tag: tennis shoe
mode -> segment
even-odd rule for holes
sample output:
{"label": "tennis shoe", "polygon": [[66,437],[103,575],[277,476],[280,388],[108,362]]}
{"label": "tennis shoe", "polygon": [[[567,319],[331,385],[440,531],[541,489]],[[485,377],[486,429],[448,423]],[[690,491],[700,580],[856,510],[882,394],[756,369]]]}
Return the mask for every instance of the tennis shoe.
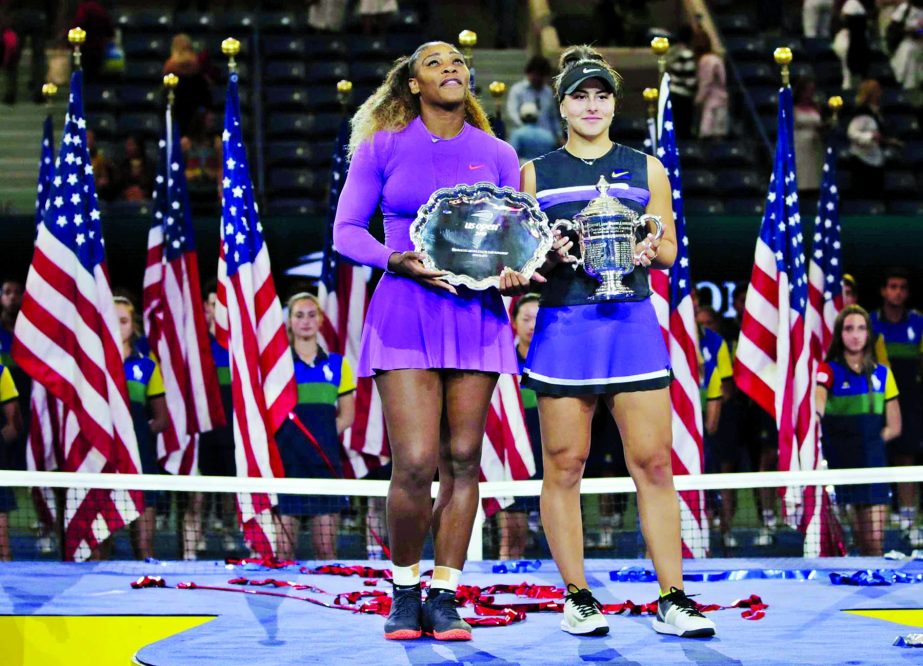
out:
{"label": "tennis shoe", "polygon": [[599,636],[608,634],[609,630],[608,622],[601,611],[601,606],[588,589],[581,589],[572,584],[568,584],[567,589],[568,593],[565,598],[563,617],[560,624],[561,629],[568,633],[576,635],[595,635]]}
{"label": "tennis shoe", "polygon": [[418,584],[410,586],[393,585],[393,597],[391,609],[384,627],[385,638],[389,640],[410,640],[419,638],[422,634],[421,623],[421,615],[422,601],[421,586]]}
{"label": "tennis shoe", "polygon": [[471,626],[458,615],[455,591],[435,588],[431,588],[428,592],[426,601],[422,610],[422,626],[424,634],[431,635],[437,640],[452,641],[462,641],[471,640]]}
{"label": "tennis shoe", "polygon": [[716,631],[716,624],[699,612],[694,602],[682,590],[672,587],[669,594],[659,599],[656,618],[651,622],[655,631],[662,634],[668,634],[686,638],[695,637],[709,637],[714,635]]}

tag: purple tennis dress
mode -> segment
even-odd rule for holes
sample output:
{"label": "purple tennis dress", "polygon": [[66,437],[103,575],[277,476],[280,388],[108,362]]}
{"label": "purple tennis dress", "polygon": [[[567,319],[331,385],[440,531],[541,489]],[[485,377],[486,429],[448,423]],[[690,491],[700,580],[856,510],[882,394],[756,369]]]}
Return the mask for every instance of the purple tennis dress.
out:
{"label": "purple tennis dress", "polygon": [[[436,189],[480,182],[519,188],[518,160],[511,146],[466,123],[458,135],[447,140],[433,136],[418,116],[401,132],[380,131],[356,150],[338,203],[333,240],[338,251],[353,260],[385,271],[390,254],[414,249],[408,231],[420,208]],[[456,295],[386,271],[373,294],[364,325],[357,374],[364,377],[392,369],[457,369],[516,374],[518,366],[510,324],[498,289],[476,291],[459,285]],[[379,242],[368,232],[369,220],[380,205],[384,218],[385,244]]]}

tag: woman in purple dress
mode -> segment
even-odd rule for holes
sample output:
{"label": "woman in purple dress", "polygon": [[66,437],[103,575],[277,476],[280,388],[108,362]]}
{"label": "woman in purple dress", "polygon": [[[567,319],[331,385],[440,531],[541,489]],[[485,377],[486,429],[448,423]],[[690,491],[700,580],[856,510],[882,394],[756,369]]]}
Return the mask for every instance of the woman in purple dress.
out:
{"label": "woman in purple dress", "polygon": [[[492,136],[486,115],[469,89],[469,74],[463,55],[449,43],[434,42],[422,45],[410,56],[399,59],[376,92],[360,107],[352,121],[351,164],[339,201],[333,237],[338,251],[353,260],[385,271],[369,306],[362,338],[358,375],[374,377],[381,396],[393,458],[393,469],[387,504],[395,600],[385,627],[386,639],[413,639],[426,632],[441,640],[470,640],[470,626],[459,618],[454,599],[477,508],[480,456],[490,399],[499,374],[519,371],[508,318],[498,289],[478,291],[440,281],[441,272],[425,268],[408,235],[418,210],[437,189],[485,181],[519,189],[518,160],[513,148]],[[435,569],[425,605],[421,599],[419,567],[423,544],[431,525],[434,533]],[[501,291],[524,291],[528,280],[507,269],[501,275]],[[384,217],[385,239],[383,245],[368,232],[369,220],[380,206]],[[440,490],[434,506],[430,500],[430,487],[438,467]]]}

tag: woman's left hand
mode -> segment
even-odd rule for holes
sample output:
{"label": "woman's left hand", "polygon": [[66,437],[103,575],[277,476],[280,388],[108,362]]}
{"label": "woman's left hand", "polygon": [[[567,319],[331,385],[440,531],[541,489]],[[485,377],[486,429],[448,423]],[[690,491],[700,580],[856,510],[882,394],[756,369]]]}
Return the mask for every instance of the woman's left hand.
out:
{"label": "woman's left hand", "polygon": [[[530,280],[521,273],[506,267],[500,272],[500,280],[499,289],[501,294],[507,296],[511,296],[523,294],[530,291]],[[547,281],[545,277],[536,272],[532,274],[532,279],[539,283],[543,283]]]}
{"label": "woman's left hand", "polygon": [[648,234],[644,239],[635,246],[634,261],[634,265],[650,266],[657,255],[660,244],[660,239],[655,239],[653,234]]}

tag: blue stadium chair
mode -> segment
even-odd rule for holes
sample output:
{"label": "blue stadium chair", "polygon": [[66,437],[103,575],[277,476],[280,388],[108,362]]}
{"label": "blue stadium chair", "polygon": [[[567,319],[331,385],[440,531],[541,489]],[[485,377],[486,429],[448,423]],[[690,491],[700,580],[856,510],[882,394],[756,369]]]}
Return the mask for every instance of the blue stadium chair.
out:
{"label": "blue stadium chair", "polygon": [[725,38],[725,46],[731,57],[738,61],[765,61],[768,47],[764,39],[761,35],[730,35]]}
{"label": "blue stadium chair", "polygon": [[912,171],[893,170],[890,169],[885,172],[884,187],[885,199],[889,202],[896,199],[911,200],[919,198],[919,190],[916,179]]}
{"label": "blue stadium chair", "polygon": [[267,163],[271,166],[280,166],[317,167],[326,165],[330,163],[334,146],[333,142],[281,141],[279,142],[271,142],[267,144],[266,157]]}
{"label": "blue stadium chair", "polygon": [[409,55],[420,45],[421,40],[418,34],[389,34],[386,38],[390,51],[396,56]]}
{"label": "blue stadium chair", "polygon": [[269,191],[273,193],[296,193],[303,194],[321,191],[326,184],[322,171],[313,171],[305,169],[277,168],[271,168],[269,172],[267,183]]}
{"label": "blue stadium chair", "polygon": [[742,141],[721,141],[709,144],[707,148],[706,147],[708,163],[713,166],[727,167],[742,166],[750,167],[755,163],[756,153],[756,148],[752,144]]}
{"label": "blue stadium chair", "polygon": [[336,113],[317,114],[291,113],[273,113],[268,116],[267,129],[267,135],[271,138],[278,140],[290,140],[296,138],[332,137],[336,134],[340,121],[340,115]]}
{"label": "blue stadium chair", "polygon": [[88,112],[97,111],[116,111],[121,108],[121,104],[118,93],[118,87],[104,84],[87,84],[84,91],[84,102]]}
{"label": "blue stadium chair", "polygon": [[124,35],[135,33],[147,36],[154,34],[166,34],[170,32],[172,23],[169,12],[161,10],[138,10],[136,11],[126,11],[119,14],[115,19],[116,26],[121,29]]}
{"label": "blue stadium chair", "polygon": [[306,90],[308,109],[312,111],[337,111],[341,108],[335,85],[328,83],[329,84],[314,86],[309,86]]}
{"label": "blue stadium chair", "polygon": [[823,62],[818,62],[813,64],[814,77],[817,84],[821,89],[830,90],[839,89],[842,83],[842,65],[838,62],[832,62],[827,61]]}
{"label": "blue stadium chair", "polygon": [[299,60],[304,59],[306,39],[289,35],[268,35],[262,40],[263,53],[267,56],[273,58],[286,58]]}
{"label": "blue stadium chair", "polygon": [[149,85],[140,85],[124,84],[119,87],[119,97],[124,109],[134,111],[145,111],[156,112],[160,108],[162,100],[160,88]]}
{"label": "blue stadium chair", "polygon": [[725,213],[733,215],[762,216],[764,212],[765,203],[765,199],[749,197],[751,198],[728,198],[723,200]]}
{"label": "blue stadium chair", "polygon": [[384,37],[371,39],[364,37],[365,38],[351,40],[348,42],[351,59],[354,63],[357,60],[388,60],[392,58],[393,52]]}
{"label": "blue stadium chair", "polygon": [[680,158],[680,163],[683,170],[691,168],[696,168],[704,166],[707,163],[706,152],[702,143],[695,141],[686,141],[681,143],[678,147]]}
{"label": "blue stadium chair", "polygon": [[390,30],[395,33],[402,33],[418,35],[422,28],[419,15],[415,10],[401,10],[396,13],[393,18],[390,25]]}
{"label": "blue stadium chair", "polygon": [[152,201],[114,201],[109,203],[102,202],[101,206],[106,213],[115,216],[133,217],[144,216],[149,216],[151,212]]}
{"label": "blue stadium chair", "polygon": [[123,48],[127,62],[136,59],[149,59],[160,58],[164,60],[169,56],[169,41],[166,37],[150,36],[146,34],[138,34],[130,36],[123,37]]}
{"label": "blue stadium chair", "polygon": [[887,118],[890,114],[901,113],[908,113],[914,110],[913,104],[907,92],[898,88],[891,88],[883,90],[882,105],[882,112]]}
{"label": "blue stadium chair", "polygon": [[391,66],[391,62],[357,62],[353,61],[350,66],[350,78],[354,83],[378,83],[382,82]]}
{"label": "blue stadium chair", "polygon": [[[802,62],[800,63],[793,63],[791,67],[791,80],[793,84],[799,79],[806,78],[816,80],[816,74],[813,63],[807,62]],[[778,73],[778,68],[774,68],[774,81],[780,81]]]}
{"label": "blue stadium chair", "polygon": [[304,82],[306,79],[306,67],[304,63],[300,61],[280,60],[277,59],[268,61],[265,66],[264,73],[266,84],[283,83],[289,82],[294,83]]}
{"label": "blue stadium chair", "polygon": [[919,168],[923,167],[923,141],[919,140],[908,140],[905,144],[901,151],[901,156],[900,161],[902,164]]}
{"label": "blue stadium chair", "polygon": [[778,107],[778,86],[772,87],[767,86],[758,88],[755,87],[751,89],[751,96],[760,114],[769,113],[776,114]]}
{"label": "blue stadium chair", "polygon": [[243,10],[232,10],[222,12],[216,16],[216,22],[219,32],[223,35],[222,39],[229,35],[241,40],[241,35],[251,33],[256,25],[256,16],[254,12]]}
{"label": "blue stadium chair", "polygon": [[913,138],[918,138],[920,133],[920,125],[916,116],[912,114],[894,114],[885,117],[885,130],[889,135],[904,139]]}
{"label": "blue stadium chair", "polygon": [[897,84],[890,62],[886,61],[874,62],[869,65],[867,78],[872,78],[878,80],[882,87],[887,87],[896,86]]}
{"label": "blue stadium chair", "polygon": [[769,85],[778,82],[779,78],[778,68],[762,62],[746,62],[738,65],[738,71],[743,81],[747,85]]}
{"label": "blue stadium chair", "polygon": [[729,197],[735,196],[748,197],[756,197],[766,188],[767,182],[755,171],[738,168],[720,170],[717,175],[716,188],[723,195]]}
{"label": "blue stadium chair", "polygon": [[162,120],[158,113],[127,113],[119,116],[117,126],[118,134],[124,137],[132,134],[140,136],[145,139],[155,139],[160,136]]}
{"label": "blue stadium chair", "polygon": [[337,60],[346,57],[348,52],[346,45],[346,41],[340,36],[321,35],[312,35],[305,40],[305,56],[308,61],[316,61]]}
{"label": "blue stadium chair", "polygon": [[687,197],[684,202],[684,211],[686,215],[694,216],[701,215],[717,215],[726,213],[724,204],[720,199],[696,197]]}
{"label": "blue stadium chair", "polygon": [[334,82],[348,78],[349,74],[349,67],[347,63],[343,61],[329,61],[321,62],[315,61],[308,64],[306,70],[306,80],[313,82],[311,83]]}
{"label": "blue stadium chair", "polygon": [[104,140],[113,138],[117,132],[117,123],[115,115],[110,113],[87,113],[87,127],[95,132],[97,139],[102,139]]}
{"label": "blue stadium chair", "polygon": [[207,33],[211,32],[216,29],[215,18],[211,13],[194,11],[186,11],[175,14],[173,26],[176,31],[193,35]]}
{"label": "blue stadium chair", "polygon": [[717,195],[716,180],[715,174],[711,170],[697,169],[689,169],[683,173],[683,183],[684,195]]}
{"label": "blue stadium chair", "polygon": [[847,200],[841,201],[840,209],[841,215],[848,216],[878,216],[886,214],[886,206],[882,201],[874,200]]}
{"label": "blue stadium chair", "polygon": [[728,15],[721,15],[716,18],[716,23],[724,35],[749,35],[756,32],[756,27],[755,22],[751,16],[747,14],[732,14]]}
{"label": "blue stadium chair", "polygon": [[923,200],[896,200],[887,202],[887,210],[889,214],[896,215],[902,215],[919,217],[923,215]]}
{"label": "blue stadium chair", "polygon": [[326,203],[317,199],[299,198],[280,198],[272,197],[267,203],[268,215],[291,216],[315,215],[326,211]]}
{"label": "blue stadium chair", "polygon": [[299,86],[274,86],[265,88],[264,93],[265,101],[267,110],[271,112],[282,110],[307,110],[307,96],[303,87]]}
{"label": "blue stadium chair", "polygon": [[258,16],[258,26],[262,33],[267,34],[291,34],[299,28],[304,25],[303,16],[301,21],[295,12],[283,11],[261,11]]}
{"label": "blue stadium chair", "polygon": [[143,59],[133,59],[126,62],[122,80],[136,82],[144,82],[150,85],[159,85],[162,80],[163,67],[164,61],[159,59],[141,60]]}

